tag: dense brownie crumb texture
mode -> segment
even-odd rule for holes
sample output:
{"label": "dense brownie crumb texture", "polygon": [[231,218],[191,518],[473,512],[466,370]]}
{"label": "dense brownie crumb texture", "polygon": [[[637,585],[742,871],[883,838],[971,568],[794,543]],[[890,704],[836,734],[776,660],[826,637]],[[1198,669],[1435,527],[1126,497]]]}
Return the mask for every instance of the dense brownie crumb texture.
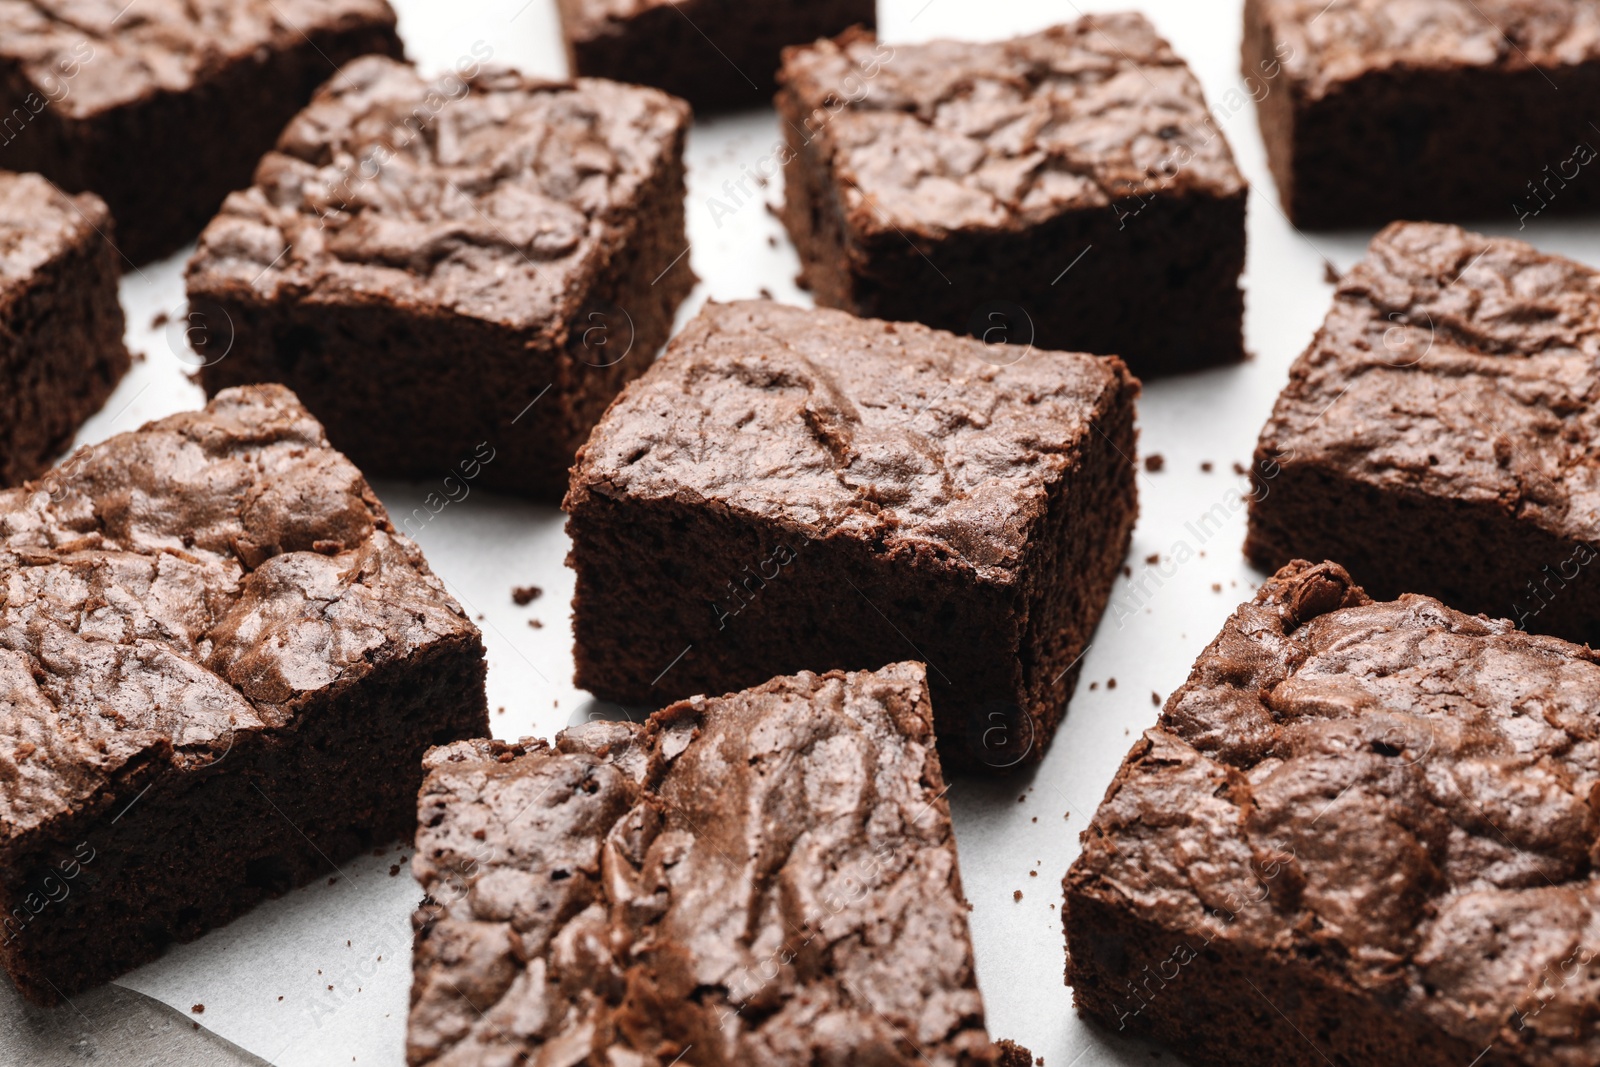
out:
{"label": "dense brownie crumb texture", "polygon": [[207,391],[262,380],[288,383],[327,426],[331,440],[371,475],[437,479],[468,463],[483,486],[559,500],[574,452],[621,384],[641,372],[667,337],[675,308],[693,285],[684,232],[683,143],[689,121],[688,106],[655,90],[598,81],[548,82],[489,67],[427,83],[408,65],[370,56],[347,66],[285,130],[276,150],[262,159],[253,188],[232,196],[204,234],[186,275],[191,304],[215,315],[200,377]]}
{"label": "dense brownie crumb texture", "polygon": [[1594,651],[1410,595],[1375,603],[1336,564],[1296,562],[1283,570],[1233,616],[1126,760],[1083,839],[1085,849],[1066,879],[1069,977],[1079,1009],[1113,1030],[1154,1035],[1197,1064],[1578,1065],[1600,1060],[1593,1008],[1600,911],[1593,870],[1594,796],[1600,777],[1593,711],[1600,670]]}
{"label": "dense brownie crumb texture", "polygon": [[1600,97],[1600,3],[1588,0],[1246,0],[1243,65],[1283,204],[1296,225],[1308,227],[1378,226],[1398,218],[1519,218],[1593,208],[1600,203],[1600,184],[1579,176],[1596,157],[1600,139],[1591,123]]}
{"label": "dense brownie crumb texture", "polygon": [[1373,239],[1367,259],[1344,276],[1322,329],[1296,364],[1258,443],[1246,553],[1267,572],[1297,557],[1337,559],[1377,596],[1424,592],[1462,609],[1511,619],[1524,628],[1588,642],[1600,641],[1600,572],[1591,566],[1600,552],[1600,481],[1593,455],[1600,436],[1595,355],[1600,349],[1600,275],[1584,265],[1542,254],[1522,242],[1480,236],[1450,226],[1408,223],[1392,225]]}
{"label": "dense brownie crumb texture", "polygon": [[123,341],[124,320],[117,296],[119,271],[115,253],[105,235],[112,231],[105,203],[89,193],[69,197],[38,175],[0,174],[0,489],[43,472],[65,448],[84,421],[101,407],[131,363]]}
{"label": "dense brownie crumb texture", "polygon": [[1019,350],[905,324],[755,301],[707,306],[648,372],[619,396],[579,455],[566,501],[576,581],[574,620],[577,685],[605,699],[646,707],[697,693],[730,691],[802,669],[869,669],[913,655],[928,661],[946,764],[976,760],[995,767],[1039,760],[1064,712],[1082,655],[1125,555],[1137,508],[1133,466],[1136,381],[1115,358],[1038,351],[1012,363]]}
{"label": "dense brownie crumb texture", "polygon": [[429,895],[418,913],[408,1053],[412,1065],[528,1062],[649,1067],[838,1063],[965,1065],[1014,1063],[986,1038],[959,872],[922,665],[902,662],[873,673],[798,674],[720,699],[697,697],[659,712],[644,724],[596,723],[562,732],[554,743],[470,740],[430,751],[419,809],[415,873]]}
{"label": "dense brownie crumb texture", "polygon": [[140,0],[132,5],[114,0],[5,0],[0,12],[0,167],[43,172],[67,190],[92,190],[107,200],[118,225],[118,243],[127,265],[141,264],[176,251],[196,236],[229,191],[248,184],[253,166],[288,120],[343,63],[370,51],[402,56],[393,12],[383,0]]}
{"label": "dense brownie crumb texture", "polygon": [[769,103],[773,91],[782,48],[832,36],[853,26],[874,27],[877,0],[765,0],[761,4],[742,0],[558,0],[571,68],[576,74],[653,85],[687,100],[700,112]]}
{"label": "dense brownie crumb texture", "polygon": [[778,104],[787,132],[785,222],[801,254],[805,281],[824,306],[1054,348],[1119,354],[1142,376],[1241,360],[1246,184],[1191,72],[1141,14],[1094,15],[1032,35],[990,44],[950,41],[890,46],[858,32],[786,52]]}
{"label": "dense brownie crumb texture", "polygon": [[225,391],[202,411],[173,416],[78,453],[72,462],[19,489],[0,492],[0,959],[25,995],[47,1003],[119,973],[356,853],[410,832],[422,756],[428,745],[487,733],[483,649],[478,633],[348,460],[329,447],[317,422],[280,386]]}

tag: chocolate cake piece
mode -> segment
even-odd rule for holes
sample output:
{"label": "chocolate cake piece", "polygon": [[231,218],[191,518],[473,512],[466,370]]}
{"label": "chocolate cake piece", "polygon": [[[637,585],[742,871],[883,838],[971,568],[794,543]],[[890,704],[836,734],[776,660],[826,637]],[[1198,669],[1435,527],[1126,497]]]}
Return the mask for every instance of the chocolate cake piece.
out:
{"label": "chocolate cake piece", "polygon": [[484,651],[478,632],[428,567],[415,543],[396,531],[360,473],[327,443],[317,422],[280,386],[224,391],[205,410],[177,415],[98,444],[35,483],[0,493],[0,961],[26,997],[47,1004],[122,973],[363,851],[410,833],[423,755],[430,745],[487,733]]}
{"label": "chocolate cake piece", "polygon": [[665,708],[642,725],[598,722],[565,731],[554,742],[469,740],[430,751],[419,806],[414,872],[428,895],[417,913],[408,1049],[409,1064],[552,1063],[606,1067],[858,1064],[949,1067],[1019,1062],[1015,1046],[1003,1053],[986,1036],[958,864],[922,664],[896,663],[874,673],[802,673],[724,697],[699,697]]}
{"label": "chocolate cake piece", "polygon": [[41,172],[67,190],[97,192],[111,207],[124,266],[140,265],[177,251],[196,236],[229,191],[248,185],[255,163],[312,93],[344,63],[367,52],[402,56],[394,14],[385,0],[40,0],[0,0],[0,168]]}
{"label": "chocolate cake piece", "polygon": [[475,485],[555,501],[563,495],[573,454],[622,384],[643,371],[668,336],[676,307],[693,285],[684,226],[684,144],[690,109],[659,91],[601,81],[547,82],[497,68],[426,83],[410,66],[370,56],[346,67],[285,130],[276,150],[262,159],[253,188],[232,196],[204,234],[186,275],[190,301],[211,327],[198,345],[206,391],[257,381],[283,381],[325,423],[331,440],[371,475]]}
{"label": "chocolate cake piece", "polygon": [[1152,728],[1135,744],[1083,838],[1083,851],[1066,878],[1067,978],[1080,1011],[1112,1031],[1156,1037],[1197,1067],[1280,1067],[1285,1064],[1405,1064],[1420,1067],[1575,1067],[1600,1061],[1593,960],[1600,954],[1600,888],[1593,869],[1600,753],[1594,728],[1600,661],[1591,649],[1457,611],[1422,595],[1375,603],[1337,564],[1298,561],[1281,571],[1229,620]]}
{"label": "chocolate cake piece", "polygon": [[1330,314],[1306,353],[1298,359],[1257,444],[1246,554],[1268,573],[1296,557],[1340,560],[1376,597],[1391,598],[1409,590],[1434,595],[1463,610],[1510,618],[1521,627],[1586,642],[1600,641],[1600,572],[1589,566],[1600,553],[1600,474],[1592,461],[1600,431],[1596,354],[1600,352],[1600,273],[1512,240],[1482,237],[1450,226],[1408,223],[1389,226],[1373,240],[1367,259],[1342,279]]}
{"label": "chocolate cake piece", "polygon": [[698,112],[768,103],[773,93],[782,48],[839,34],[852,26],[876,27],[876,0],[689,0],[558,0],[570,66],[574,74],[651,85],[688,100]]}
{"label": "chocolate cake piece", "polygon": [[1247,186],[1190,70],[1141,14],[1095,15],[1014,40],[989,43],[944,41],[892,47],[858,31],[786,52],[777,104],[786,127],[784,221],[799,250],[805,281],[821,305],[1041,347],[1118,354],[1142,377],[1241,361]]}
{"label": "chocolate cake piece", "polygon": [[65,448],[86,419],[101,407],[131,363],[123,341],[124,319],[118,299],[119,267],[110,239],[111,221],[103,201],[89,193],[68,197],[39,175],[0,174],[0,489],[43,472]]}
{"label": "chocolate cake piece", "polygon": [[645,375],[622,392],[579,454],[565,504],[576,585],[573,615],[577,685],[607,700],[643,706],[697,693],[730,691],[799,669],[871,669],[913,654],[928,662],[946,765],[976,761],[996,767],[1040,760],[1075,685],[1077,669],[1126,552],[1136,512],[1134,406],[1139,384],[1116,358],[993,346],[929,329],[757,301],[708,305]]}
{"label": "chocolate cake piece", "polygon": [[1516,219],[1595,208],[1600,202],[1600,182],[1586,172],[1600,145],[1600,132],[1593,123],[1600,100],[1600,4],[1593,0],[1408,0],[1246,0],[1243,61],[1282,204],[1295,224],[1307,228],[1379,226],[1396,219]]}

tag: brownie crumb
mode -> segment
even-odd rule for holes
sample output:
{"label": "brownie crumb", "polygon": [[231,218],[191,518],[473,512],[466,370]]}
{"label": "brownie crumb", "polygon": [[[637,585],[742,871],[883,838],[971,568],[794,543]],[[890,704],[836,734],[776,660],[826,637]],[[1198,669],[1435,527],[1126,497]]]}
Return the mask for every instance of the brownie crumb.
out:
{"label": "brownie crumb", "polygon": [[1166,463],[1163,455],[1159,453],[1153,453],[1148,455],[1144,459],[1144,466],[1146,471],[1152,473],[1162,472]]}
{"label": "brownie crumb", "polygon": [[1200,470],[1204,473],[1211,473],[1214,468],[1214,464],[1210,460],[1206,461],[1202,461],[1200,465]]}
{"label": "brownie crumb", "polygon": [[152,319],[150,327],[152,331],[159,330],[166,326],[169,322],[170,318],[167,312],[163,311],[157,313]]}
{"label": "brownie crumb", "polygon": [[1160,563],[1160,557],[1159,553],[1152,553],[1145,558],[1145,563],[1150,566],[1154,566]]}
{"label": "brownie crumb", "polygon": [[191,1012],[195,1014],[203,1014],[205,1011],[205,1005],[202,1003],[197,1003],[191,1006]]}
{"label": "brownie crumb", "polygon": [[395,864],[390,867],[389,872],[389,877],[397,877],[401,870],[400,864]]}
{"label": "brownie crumb", "polygon": [[1114,676],[1107,679],[1106,688],[1109,690],[1117,688],[1117,681]]}
{"label": "brownie crumb", "polygon": [[328,878],[327,883],[328,886],[334,886],[338,881],[338,876]]}
{"label": "brownie crumb", "polygon": [[1239,476],[1246,476],[1249,472],[1249,468],[1236,461],[1232,463],[1232,468],[1234,473]]}
{"label": "brownie crumb", "polygon": [[762,299],[770,300],[774,299],[774,295],[768,287],[762,286],[758,291]]}
{"label": "brownie crumb", "polygon": [[533,629],[542,629],[544,625],[541,620],[536,618],[528,620],[527,625]]}
{"label": "brownie crumb", "polygon": [[1125,578],[1132,578],[1132,571],[1131,567],[1125,565],[1122,569]]}
{"label": "brownie crumb", "polygon": [[519,586],[512,589],[512,599],[519,606],[526,606],[543,595],[543,588],[536,586]]}
{"label": "brownie crumb", "polygon": [[779,244],[778,238],[774,235],[768,234],[767,241],[770,248],[777,248]]}
{"label": "brownie crumb", "polygon": [[1156,691],[1152,691],[1151,694],[1152,705],[1159,707],[1161,703],[1161,699],[1159,695]]}
{"label": "brownie crumb", "polygon": [[1211,587],[1213,592],[1219,594],[1223,591],[1220,583],[1212,583]]}
{"label": "brownie crumb", "polygon": [[1014,891],[1013,898],[1015,902],[1020,902],[1023,898],[1023,892],[1019,889]]}
{"label": "brownie crumb", "polygon": [[1094,691],[1098,690],[1099,684],[1097,681],[1092,681],[1089,686],[1090,691]]}
{"label": "brownie crumb", "polygon": [[1339,284],[1341,277],[1340,273],[1337,269],[1330,261],[1324,260],[1323,264],[1324,268],[1323,274],[1324,280],[1327,284],[1335,285]]}

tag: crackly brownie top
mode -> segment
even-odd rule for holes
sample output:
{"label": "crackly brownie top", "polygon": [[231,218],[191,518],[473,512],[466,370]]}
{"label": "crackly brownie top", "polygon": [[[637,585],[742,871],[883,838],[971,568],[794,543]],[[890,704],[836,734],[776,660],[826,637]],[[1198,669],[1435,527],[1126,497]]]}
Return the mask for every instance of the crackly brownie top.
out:
{"label": "crackly brownie top", "polygon": [[1331,0],[1257,0],[1275,45],[1286,46],[1284,66],[1314,97],[1377,69],[1450,70],[1466,67],[1514,71],[1582,63],[1600,58],[1600,0]]}
{"label": "crackly brownie top", "polygon": [[991,230],[1031,225],[1070,210],[1105,207],[1120,199],[1166,192],[1230,196],[1246,187],[1224,136],[1211,120],[1197,79],[1141,14],[1094,15],[1029,36],[993,43],[943,41],[890,47],[859,31],[786,53],[781,79],[809,117],[804,131],[827,163],[852,226],[864,232],[938,234],[952,230]]}
{"label": "crackly brownie top", "polygon": [[223,391],[202,411],[178,414],[82,450],[34,483],[0,493],[0,847],[84,805],[100,809],[127,801],[122,786],[145,778],[150,762],[200,767],[225,757],[237,732],[277,729],[290,722],[306,699],[443,639],[475,635],[472,625],[426,565],[417,546],[398,532],[354,465],[328,445],[321,427],[282,386],[264,385]]}
{"label": "crackly brownie top", "polygon": [[325,30],[395,25],[395,16],[385,0],[128,0],[0,0],[0,68],[16,63],[35,89],[71,117],[83,118],[163,92],[184,92],[239,62],[252,61],[263,49],[282,50],[304,46],[307,34]]}
{"label": "crackly brownie top", "polygon": [[593,496],[713,505],[786,526],[808,537],[843,535],[871,542],[883,551],[940,555],[1001,580],[1020,564],[1050,487],[1075,468],[1083,442],[1098,420],[1132,399],[1138,385],[1116,358],[997,346],[916,325],[863,319],[833,310],[805,310],[763,301],[708,305],[649,370],[616,400],[579,454],[566,507],[573,511]]}
{"label": "crackly brownie top", "polygon": [[252,189],[230,195],[220,215],[207,227],[188,269],[190,291],[243,290],[259,301],[292,296],[312,302],[378,301],[476,317],[522,329],[563,330],[587,284],[619,249],[623,234],[634,226],[642,192],[676,158],[690,116],[687,105],[656,90],[588,78],[569,83],[539,81],[502,69],[426,82],[410,66],[371,55],[349,64],[284,131],[276,150],[261,160]]}
{"label": "crackly brownie top", "polygon": [[67,195],[38,174],[17,174],[0,171],[0,307],[15,293],[25,288],[39,269],[72,250],[98,238],[97,231],[107,228],[109,216],[105,203],[92,194]]}
{"label": "crackly brownie top", "polygon": [[1594,461],[1600,427],[1595,405],[1600,386],[1600,274],[1578,263],[1540,253],[1522,242],[1484,237],[1442,224],[1392,224],[1372,241],[1368,257],[1341,280],[1330,314],[1307,352],[1300,357],[1262,435],[1260,448],[1297,465],[1314,465],[1383,489],[1448,497],[1502,510],[1565,538],[1600,542],[1600,468]]}
{"label": "crackly brownie top", "polygon": [[934,742],[923,666],[904,662],[873,672],[799,673],[729,697],[695,697],[656,714],[644,725],[596,723],[559,734],[556,744],[465,741],[435,749],[427,756],[414,870],[429,895],[420,913],[408,1047],[411,1064],[514,1061],[641,1067],[846,1063],[949,1065],[992,1062],[973,964],[954,841]]}
{"label": "crackly brownie top", "polygon": [[1286,566],[1230,619],[1151,731],[1134,747],[1084,838],[1085,852],[1068,879],[1069,887],[1110,898],[1193,936],[1191,950],[1214,938],[1277,958],[1331,970],[1355,987],[1422,1015],[1473,1045],[1513,1050],[1517,1062],[1576,1066],[1600,1059],[1592,965],[1600,950],[1600,888],[1593,877],[1600,817],[1592,800],[1600,786],[1600,659],[1589,649],[1451,609],[1417,594],[1375,604],[1333,563]]}

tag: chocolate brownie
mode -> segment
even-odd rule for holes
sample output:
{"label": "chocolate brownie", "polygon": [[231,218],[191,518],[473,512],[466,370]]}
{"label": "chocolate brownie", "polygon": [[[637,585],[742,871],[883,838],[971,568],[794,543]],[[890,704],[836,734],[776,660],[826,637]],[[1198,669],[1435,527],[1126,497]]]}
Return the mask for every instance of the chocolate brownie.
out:
{"label": "chocolate brownie", "polygon": [[46,1004],[117,975],[370,847],[410,833],[423,755],[430,745],[487,733],[484,651],[478,632],[427,566],[417,546],[395,530],[359,471],[326,443],[318,423],[280,386],[227,390],[202,411],[176,415],[92,447],[27,487],[0,492],[0,960],[25,996]]}
{"label": "chocolate brownie", "polygon": [[1295,224],[1308,228],[1378,226],[1398,218],[1529,218],[1547,211],[1593,210],[1600,202],[1600,180],[1584,169],[1596,158],[1600,132],[1593,123],[1600,100],[1600,4],[1593,0],[1409,0],[1246,0],[1243,54],[1245,74],[1256,86],[1260,127],[1284,208]]}
{"label": "chocolate brownie", "polygon": [[205,232],[186,274],[191,306],[214,327],[202,340],[200,381],[208,392],[256,381],[283,381],[325,423],[331,440],[371,475],[437,480],[468,464],[479,486],[557,501],[575,451],[622,384],[642,371],[668,336],[676,307],[695,283],[686,254],[683,150],[690,109],[659,91],[601,81],[547,82],[497,68],[426,82],[408,65],[369,56],[346,67],[285,130],[276,150],[262,159],[253,188],[232,196]]}
{"label": "chocolate brownie", "polygon": [[1460,612],[1418,594],[1376,603],[1337,564],[1296,561],[1232,616],[1152,728],[1133,747],[1083,838],[1083,851],[1065,879],[1069,979],[1079,1010],[1113,1031],[1156,1037],[1197,1067],[1278,1067],[1285,1064],[1403,1064],[1415,1067],[1576,1067],[1600,1062],[1600,1032],[1595,1025],[1595,960],[1600,954],[1600,893],[1593,862],[1600,763],[1593,723],[1600,659],[1591,649]]}
{"label": "chocolate brownie", "polygon": [[256,161],[317,87],[351,58],[371,52],[402,56],[393,13],[385,0],[28,0],[0,0],[0,168],[41,172],[68,191],[94,191],[106,200],[117,223],[117,242],[128,265],[139,265],[175,252],[196,236],[229,191],[246,186]]}
{"label": "chocolate brownie", "polygon": [[1268,573],[1294,558],[1331,558],[1341,562],[1375,595],[1389,599],[1409,590],[1434,595],[1463,610],[1510,618],[1525,628],[1587,642],[1600,641],[1600,569],[1588,566],[1600,553],[1600,480],[1593,460],[1600,431],[1595,353],[1600,350],[1600,273],[1516,241],[1478,236],[1450,226],[1408,223],[1389,226],[1372,241],[1368,258],[1342,279],[1329,318],[1297,362],[1257,445],[1246,554]]}
{"label": "chocolate brownie", "polygon": [[572,73],[651,85],[688,100],[698,110],[715,110],[766,103],[772,96],[782,48],[837,34],[857,25],[872,29],[877,22],[874,0],[668,0],[558,0]]}
{"label": "chocolate brownie", "polygon": [[896,663],[874,673],[801,673],[721,698],[698,697],[666,708],[642,724],[594,723],[558,734],[555,743],[469,740],[430,751],[419,806],[414,872],[428,895],[417,914],[408,1046],[409,1064],[528,1063],[631,1067],[850,1064],[950,1067],[1001,1063],[1001,1052],[986,1036],[958,864],[922,664]]}
{"label": "chocolate brownie", "polygon": [[1140,14],[1095,15],[1033,35],[995,43],[937,42],[891,47],[859,32],[785,52],[778,106],[786,127],[784,221],[800,251],[805,281],[821,305],[1045,347],[1119,354],[1142,376],[1242,360],[1242,294],[1247,186],[1190,70]]}
{"label": "chocolate brownie", "polygon": [[617,399],[577,457],[566,507],[575,580],[576,685],[606,699],[642,707],[697,693],[730,691],[799,669],[870,669],[911,655],[929,663],[946,765],[977,760],[995,767],[1039,760],[1067,705],[1079,663],[1124,558],[1136,512],[1134,406],[1139,385],[1118,359],[994,346],[922,327],[758,302],[708,305],[650,370]]}
{"label": "chocolate brownie", "polygon": [[111,221],[103,201],[89,193],[68,197],[39,175],[0,174],[0,488],[14,485],[45,470],[63,450],[86,419],[101,407],[131,363],[123,342],[124,320],[118,298],[119,266],[109,237]]}

